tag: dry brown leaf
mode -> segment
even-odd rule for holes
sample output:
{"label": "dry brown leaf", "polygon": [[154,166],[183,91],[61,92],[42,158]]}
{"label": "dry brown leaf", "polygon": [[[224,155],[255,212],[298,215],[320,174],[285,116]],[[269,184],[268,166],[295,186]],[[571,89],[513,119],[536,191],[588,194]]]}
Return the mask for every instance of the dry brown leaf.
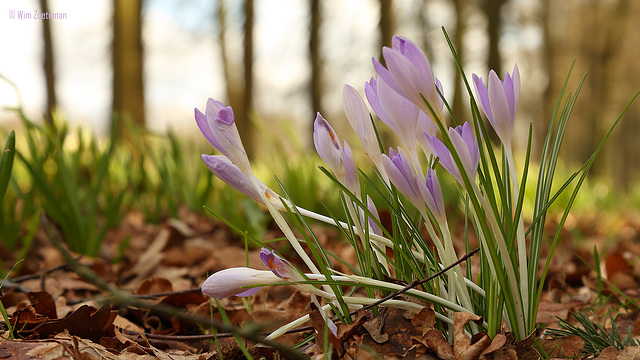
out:
{"label": "dry brown leaf", "polygon": [[51,319],[57,319],[56,305],[53,299],[49,293],[42,291],[40,292],[31,292],[27,294],[27,296],[31,304],[38,314],[42,315]]}
{"label": "dry brown leaf", "polygon": [[128,274],[135,277],[134,284],[137,284],[151,276],[164,257],[163,251],[168,243],[170,235],[170,231],[167,229],[162,229],[152,242],[140,256],[138,260],[127,273]]}
{"label": "dry brown leaf", "polygon": [[143,295],[163,293],[174,291],[172,285],[170,281],[163,278],[153,277],[143,281],[135,292],[135,294],[139,295]]}
{"label": "dry brown leaf", "polygon": [[539,306],[537,315],[536,320],[537,323],[545,324],[554,323],[558,321],[557,317],[563,319],[567,319],[570,310],[574,309],[579,306],[584,305],[584,302],[576,300],[567,301],[559,303],[541,300]]}
{"label": "dry brown leaf", "polygon": [[427,347],[437,355],[440,359],[447,360],[454,360],[454,354],[452,345],[447,341],[441,331],[437,329],[432,329],[427,331],[424,337]]}
{"label": "dry brown leaf", "polygon": [[482,355],[486,355],[498,350],[504,346],[506,344],[507,338],[504,334],[497,334],[491,342],[491,343],[484,351],[483,349]]}
{"label": "dry brown leaf", "polygon": [[635,360],[640,359],[640,346],[631,346],[624,348],[619,354],[617,359],[620,360]]}
{"label": "dry brown leaf", "polygon": [[491,339],[486,334],[480,337],[477,341],[472,344],[471,341],[464,332],[464,328],[470,321],[481,322],[482,317],[473,314],[461,312],[454,313],[454,343],[453,347],[454,351],[455,359],[460,360],[469,360],[478,359],[483,351],[491,344]]}
{"label": "dry brown leaf", "polygon": [[600,352],[600,356],[595,359],[602,360],[617,360],[620,352],[619,350],[612,346],[609,346]]}

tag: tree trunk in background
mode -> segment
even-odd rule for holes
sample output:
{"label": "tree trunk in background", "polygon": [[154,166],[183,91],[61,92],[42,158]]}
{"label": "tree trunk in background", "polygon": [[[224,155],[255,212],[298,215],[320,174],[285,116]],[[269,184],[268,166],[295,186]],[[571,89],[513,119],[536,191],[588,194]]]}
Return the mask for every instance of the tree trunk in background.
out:
{"label": "tree trunk in background", "polygon": [[[453,38],[453,42],[460,61],[464,65],[466,52],[463,42],[464,35],[466,31],[466,23],[467,21],[465,12],[467,7],[466,0],[452,0],[455,9],[456,17],[455,33]],[[454,86],[454,94],[452,106],[453,113],[456,114],[457,121],[461,124],[468,120],[468,112],[466,109],[466,103],[462,94],[466,91],[464,86],[462,76],[455,63],[453,64],[455,73]]]}
{"label": "tree trunk in background", "polygon": [[[504,76],[501,67],[501,56],[499,48],[499,43],[502,24],[501,11],[502,7],[507,0],[484,0],[484,10],[487,21],[488,50],[487,63],[488,68],[495,71],[503,81]],[[489,138],[495,143],[499,143],[499,138],[487,120],[485,120],[485,126],[487,130]],[[488,77],[482,76],[487,82]]]}
{"label": "tree trunk in background", "polygon": [[321,61],[320,55],[319,32],[321,20],[320,7],[320,0],[310,0],[310,6],[309,10],[310,20],[309,47],[309,59],[311,68],[310,85],[310,98],[312,109],[311,111],[323,113],[321,97],[322,96]]}
{"label": "tree trunk in background", "polygon": [[[239,131],[240,133],[245,127],[241,123],[245,118],[244,95],[243,76],[242,78],[243,69],[238,68],[239,61],[232,61],[226,45],[227,16],[225,6],[225,0],[217,0],[217,6],[216,13],[218,25],[217,41],[220,48],[220,53],[223,70],[223,74],[227,99],[221,102],[232,107]],[[250,146],[248,139],[244,140],[245,135],[241,133],[243,137],[243,144],[245,147]],[[246,153],[250,156],[248,149]]]}
{"label": "tree trunk in background", "polygon": [[[142,0],[114,0],[113,29],[112,57],[113,73],[113,110],[119,117],[130,116],[133,123],[144,126],[145,122],[144,96],[143,85],[143,64],[142,23]],[[124,129],[121,125],[120,130],[121,134]]]}
{"label": "tree trunk in background", "polygon": [[378,60],[384,65],[386,65],[382,53],[382,47],[385,46],[391,47],[392,38],[394,34],[393,19],[392,0],[379,0],[380,6],[380,14],[379,27],[381,39],[380,43],[382,43],[380,47],[381,51]]}
{"label": "tree trunk in background", "polygon": [[241,118],[237,117],[236,120],[240,136],[243,140],[243,144],[248,155],[251,159],[254,153],[253,140],[253,126],[249,118],[252,108],[253,82],[253,39],[254,17],[254,0],[245,0],[244,5],[245,20],[244,25],[244,70],[243,113]]}
{"label": "tree trunk in background", "polygon": [[506,0],[484,0],[484,9],[488,25],[487,29],[488,41],[488,53],[487,64],[489,68],[494,70],[498,74],[501,79],[503,75],[501,69],[501,57],[499,47],[500,34],[502,25],[501,10]]}
{"label": "tree trunk in background", "polygon": [[556,101],[556,77],[554,74],[554,60],[556,55],[554,39],[551,35],[551,22],[555,20],[551,16],[551,0],[543,0],[541,3],[540,22],[542,25],[543,36],[542,55],[542,65],[547,77],[547,83],[542,95],[543,106],[542,107],[541,118],[537,118],[533,120],[533,128],[535,139],[535,144],[541,152]]}
{"label": "tree trunk in background", "polygon": [[[55,79],[54,56],[53,45],[51,31],[51,21],[41,21],[43,28],[43,50],[44,56],[43,63],[45,78],[47,102],[45,114],[45,121],[50,124],[53,122],[52,113],[55,109],[57,105],[57,99],[55,89]],[[45,13],[49,12],[48,1],[46,0],[40,0],[41,13]]]}

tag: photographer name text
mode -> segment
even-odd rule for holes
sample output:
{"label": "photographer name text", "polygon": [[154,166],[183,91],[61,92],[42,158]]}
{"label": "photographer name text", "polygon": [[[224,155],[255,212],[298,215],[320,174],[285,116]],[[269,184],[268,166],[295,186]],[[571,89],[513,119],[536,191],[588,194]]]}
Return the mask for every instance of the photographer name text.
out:
{"label": "photographer name text", "polygon": [[9,10],[9,19],[26,20],[62,20],[67,19],[67,13],[63,12],[41,12],[37,10],[30,11],[20,10]]}

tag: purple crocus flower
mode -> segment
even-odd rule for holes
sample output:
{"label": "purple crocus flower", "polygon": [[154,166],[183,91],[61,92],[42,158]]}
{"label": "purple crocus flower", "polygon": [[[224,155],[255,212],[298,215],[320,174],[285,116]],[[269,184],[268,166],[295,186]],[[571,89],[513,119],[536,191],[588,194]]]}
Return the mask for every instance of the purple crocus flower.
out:
{"label": "purple crocus flower", "polygon": [[253,295],[259,290],[259,287],[245,288],[248,286],[278,283],[284,281],[301,281],[305,279],[288,262],[277,255],[273,251],[263,247],[260,252],[260,258],[270,270],[260,270],[244,267],[228,268],[215,273],[205,280],[202,286],[202,292],[210,297],[221,298],[232,296],[239,296],[241,297]]}
{"label": "purple crocus flower", "polygon": [[477,96],[480,101],[480,106],[487,117],[490,123],[503,143],[508,146],[511,144],[514,123],[519,100],[520,86],[520,75],[517,65],[515,65],[512,74],[507,73],[503,83],[498,77],[494,70],[490,70],[488,82],[486,87],[482,78],[473,73],[473,80]]}
{"label": "purple crocus flower", "polygon": [[428,116],[413,103],[396,91],[381,77],[378,81],[373,78],[365,84],[365,94],[371,106],[380,119],[396,134],[404,146],[408,149],[414,149],[416,146],[416,132],[418,128],[418,121],[428,120],[437,130],[436,125],[432,122]]}
{"label": "purple crocus flower", "polygon": [[386,69],[377,59],[373,59],[374,66],[378,74],[378,80],[383,79],[392,88],[397,92],[411,101],[426,113],[430,114],[429,108],[425,105],[421,95],[423,96],[435,111],[439,118],[442,118],[442,101],[435,87],[441,88],[441,84],[434,77],[430,65],[423,52],[413,43],[404,37],[394,36],[392,40],[392,48],[383,47],[383,55],[387,65]]}
{"label": "purple crocus flower", "polygon": [[[367,195],[367,208],[368,210],[379,223],[380,221],[380,217],[377,209],[372,199]],[[376,222],[370,217],[368,217],[368,223],[370,227],[372,233],[378,235],[382,235],[381,229]],[[361,222],[365,223],[364,222],[365,215],[363,210],[361,213]]]}
{"label": "purple crocus flower", "polygon": [[[477,141],[474,136],[471,128],[467,121],[461,126],[454,128],[449,128],[448,134],[454,146],[454,150],[457,153],[470,180],[474,182],[476,175],[479,162],[479,150]],[[461,174],[453,158],[449,149],[435,136],[424,133],[425,139],[433,154],[440,158],[440,163],[447,171],[453,175],[460,184],[464,186],[464,182]]]}
{"label": "purple crocus flower", "polygon": [[[202,154],[203,161],[213,174],[227,184],[258,202],[264,204],[262,198],[247,176],[234,164],[228,158],[223,155],[210,155]],[[278,210],[284,211],[285,209],[280,200],[280,196],[261,182],[259,182],[261,190],[274,206]]]}
{"label": "purple crocus flower", "polygon": [[358,137],[363,146],[365,151],[370,157],[375,164],[379,164],[381,153],[367,106],[358,92],[347,83],[343,88],[343,105],[345,114],[352,128]]}
{"label": "purple crocus flower", "polygon": [[331,169],[339,181],[355,194],[360,194],[360,189],[357,169],[352,151],[346,141],[343,142],[344,146],[340,146],[340,141],[335,132],[328,122],[318,112],[314,125],[314,134],[313,132],[314,145],[319,155]]}
{"label": "purple crocus flower", "polygon": [[418,184],[418,176],[415,168],[409,156],[405,153],[403,149],[399,148],[397,152],[392,149],[389,150],[389,156],[383,154],[382,157],[384,168],[392,184],[415,206],[419,209],[424,206]]}
{"label": "purple crocus flower", "polygon": [[246,174],[251,173],[248,157],[242,144],[235,122],[234,112],[230,106],[225,106],[219,101],[209,98],[206,105],[205,115],[197,109],[194,110],[196,122],[199,128],[207,140],[219,151],[234,163],[240,170]]}
{"label": "purple crocus flower", "polygon": [[255,294],[259,289],[259,287],[245,288],[248,286],[269,284],[282,282],[283,279],[275,275],[272,271],[260,270],[244,267],[236,267],[222,270],[215,273],[207,278],[201,287],[201,291],[208,296],[219,299],[234,296],[238,296],[243,297]]}
{"label": "purple crocus flower", "polygon": [[440,185],[436,172],[432,168],[428,168],[427,173],[426,180],[423,184],[421,181],[419,184],[420,191],[423,198],[428,207],[431,211],[438,222],[443,225],[446,220],[442,191]]}
{"label": "purple crocus flower", "polygon": [[292,265],[282,258],[277,255],[274,251],[263,247],[260,252],[260,257],[263,263],[278,277],[284,280],[291,281],[303,281],[304,279],[296,269]]}
{"label": "purple crocus flower", "polygon": [[343,179],[345,175],[344,164],[344,157],[342,149],[339,139],[337,135],[329,123],[322,117],[320,113],[318,113],[314,122],[314,130],[313,135],[314,145],[318,154],[339,179]]}
{"label": "purple crocus flower", "polygon": [[358,172],[355,162],[354,156],[351,149],[346,140],[343,140],[344,145],[342,149],[343,151],[343,160],[345,172],[345,179],[344,184],[350,191],[359,196],[360,192],[360,188]]}

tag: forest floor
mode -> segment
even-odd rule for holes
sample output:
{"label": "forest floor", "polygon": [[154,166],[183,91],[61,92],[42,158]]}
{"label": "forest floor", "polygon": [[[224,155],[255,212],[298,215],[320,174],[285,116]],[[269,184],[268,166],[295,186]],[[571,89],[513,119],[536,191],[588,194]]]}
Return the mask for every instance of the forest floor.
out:
{"label": "forest floor", "polygon": [[[70,266],[63,252],[54,246],[57,235],[55,227],[44,222],[24,260],[19,262],[2,287],[2,302],[10,319],[15,339],[9,339],[8,325],[0,319],[0,359],[234,359],[246,358],[233,336],[220,331],[213,337],[211,324],[195,323],[194,317],[222,321],[226,316],[229,322],[253,333],[269,331],[312,311],[309,297],[289,286],[264,287],[248,301],[235,297],[212,302],[198,290],[209,274],[229,267],[246,266],[263,269],[256,247],[245,250],[244,240],[221,222],[209,216],[184,211],[179,220],[171,219],[159,224],[147,224],[139,213],[127,214],[118,228],[110,231],[97,258],[74,256],[79,267]],[[467,337],[462,330],[470,318],[460,314],[454,327],[454,344],[449,344],[434,326],[433,311],[426,310],[416,314],[390,309],[359,313],[351,325],[339,325],[337,336],[331,338],[332,359],[476,359],[592,358],[607,359],[640,359],[640,347],[623,345],[593,352],[583,338],[575,336],[553,339],[543,334],[544,329],[558,328],[560,319],[580,327],[571,312],[582,312],[601,324],[610,311],[615,321],[604,324],[605,331],[619,329],[623,340],[628,329],[632,340],[640,335],[640,217],[631,215],[608,218],[595,214],[569,218],[551,262],[536,322],[541,323],[538,332],[517,344],[506,330],[492,340],[485,336]],[[348,262],[356,263],[353,248],[339,239],[333,228],[317,227],[317,234],[324,247]],[[276,340],[289,347],[315,335],[313,327],[322,329],[322,321],[312,316],[311,325]],[[279,359],[296,356],[242,339],[253,358]],[[318,343],[311,341],[296,349],[298,353],[314,358],[325,358],[326,342],[318,335]],[[2,260],[6,267],[18,261],[17,254],[3,250]],[[287,247],[274,245],[280,254],[295,263],[294,253]],[[266,235],[269,240],[281,236],[274,226]],[[128,240],[125,252],[121,244]],[[599,256],[593,257],[596,245]],[[337,270],[347,270],[337,264]]]}

